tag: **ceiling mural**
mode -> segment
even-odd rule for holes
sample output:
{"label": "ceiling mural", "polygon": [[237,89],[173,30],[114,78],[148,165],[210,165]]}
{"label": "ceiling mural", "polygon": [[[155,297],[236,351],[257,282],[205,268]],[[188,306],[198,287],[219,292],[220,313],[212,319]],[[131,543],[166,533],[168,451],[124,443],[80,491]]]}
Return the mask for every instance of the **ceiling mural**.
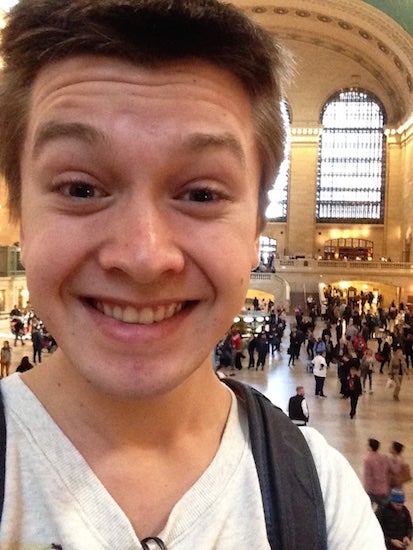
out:
{"label": "ceiling mural", "polygon": [[409,34],[413,36],[413,0],[363,0],[367,3],[379,9],[391,17],[401,25]]}

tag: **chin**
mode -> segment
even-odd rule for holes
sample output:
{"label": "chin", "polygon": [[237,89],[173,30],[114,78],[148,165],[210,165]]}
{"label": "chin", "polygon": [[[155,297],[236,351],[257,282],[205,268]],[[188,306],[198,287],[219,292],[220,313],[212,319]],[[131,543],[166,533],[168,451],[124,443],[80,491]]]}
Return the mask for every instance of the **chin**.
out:
{"label": "chin", "polygon": [[118,401],[136,402],[156,399],[171,393],[181,385],[183,381],[177,377],[171,378],[161,374],[157,377],[152,374],[143,373],[139,375],[132,375],[128,376],[127,373],[117,373],[111,377],[93,376],[93,373],[89,373],[84,377],[88,385],[92,387],[96,393],[105,398],[109,398]]}

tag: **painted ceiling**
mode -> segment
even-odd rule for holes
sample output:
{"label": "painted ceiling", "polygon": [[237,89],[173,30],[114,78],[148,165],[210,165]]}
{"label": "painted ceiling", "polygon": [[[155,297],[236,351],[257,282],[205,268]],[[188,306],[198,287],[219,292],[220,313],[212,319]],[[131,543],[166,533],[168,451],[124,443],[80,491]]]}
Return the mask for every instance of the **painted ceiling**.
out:
{"label": "painted ceiling", "polygon": [[413,0],[362,0],[365,2],[379,9],[397,21],[409,34],[413,35]]}

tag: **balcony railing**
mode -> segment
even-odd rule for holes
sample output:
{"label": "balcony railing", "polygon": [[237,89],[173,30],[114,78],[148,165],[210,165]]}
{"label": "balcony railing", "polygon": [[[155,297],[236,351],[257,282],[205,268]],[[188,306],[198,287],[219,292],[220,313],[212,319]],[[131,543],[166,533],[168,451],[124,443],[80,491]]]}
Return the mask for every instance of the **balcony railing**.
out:
{"label": "balcony railing", "polygon": [[[320,260],[309,258],[283,258],[275,260],[273,266],[275,270],[275,274],[284,272],[305,271],[309,272],[314,271],[318,272],[331,270],[350,271],[368,270],[370,273],[374,271],[384,274],[391,272],[402,272],[407,275],[411,273],[413,276],[413,263],[408,262],[374,261],[354,261]],[[258,272],[251,272],[251,279],[258,280],[269,280],[274,277],[274,272],[256,271]]]}
{"label": "balcony railing", "polygon": [[20,260],[20,248],[13,246],[0,246],[0,277],[8,277],[20,275],[24,275],[25,271],[23,266]]}
{"label": "balcony railing", "polygon": [[402,270],[413,271],[413,264],[408,262],[398,262],[376,261],[348,261],[320,260],[316,260],[318,267],[326,268],[331,267],[343,269],[364,269],[385,271],[396,270]]}

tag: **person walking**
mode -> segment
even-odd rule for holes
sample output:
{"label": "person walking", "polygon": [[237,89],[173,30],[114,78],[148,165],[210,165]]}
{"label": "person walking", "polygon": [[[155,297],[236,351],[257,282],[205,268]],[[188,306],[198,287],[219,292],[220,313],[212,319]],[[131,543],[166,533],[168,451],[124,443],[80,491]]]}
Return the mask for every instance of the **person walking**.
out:
{"label": "person walking", "polygon": [[340,382],[340,390],[339,392],[342,398],[346,398],[347,379],[350,373],[350,368],[352,364],[352,358],[349,353],[345,353],[342,357],[338,364],[337,374]]}
{"label": "person walking", "polygon": [[[407,367],[408,369],[410,364],[411,365],[410,369],[411,367],[413,370],[413,334],[412,329],[409,329],[409,330],[406,336],[404,347],[404,351],[406,362]],[[408,321],[411,322],[413,321]]]}
{"label": "person walking", "polygon": [[39,329],[35,328],[34,327],[32,334],[33,356],[33,361],[35,365],[38,360],[38,364],[42,362],[42,357],[43,341],[42,334]]}
{"label": "person walking", "polygon": [[405,461],[403,456],[404,446],[403,444],[397,441],[393,441],[390,448],[390,456],[389,458],[392,472],[390,478],[390,488],[403,488],[403,484],[411,480],[412,479],[409,465]]}
{"label": "person walking", "polygon": [[391,336],[386,336],[386,338],[383,344],[381,351],[382,356],[380,362],[380,373],[383,374],[383,370],[386,363],[387,363],[389,369],[390,368],[391,354],[391,344],[389,340],[391,340]]}
{"label": "person walking", "polygon": [[360,363],[361,374],[361,378],[362,382],[363,392],[366,392],[366,381],[368,377],[369,383],[369,393],[371,394],[373,393],[372,386],[372,375],[374,371],[374,359],[372,350],[369,348],[367,348],[364,353]]}
{"label": "person walking", "polygon": [[389,376],[395,383],[393,395],[393,400],[400,401],[399,396],[401,388],[403,377],[404,374],[409,375],[409,373],[403,353],[403,349],[398,348],[393,355],[390,363],[389,370]]}
{"label": "person walking", "polygon": [[316,342],[316,338],[314,336],[313,330],[314,329],[310,328],[307,331],[307,345],[306,349],[308,358],[311,361],[314,357],[314,346]]}
{"label": "person walking", "polygon": [[20,338],[21,346],[25,345],[24,339],[25,333],[25,329],[23,321],[19,318],[17,318],[12,322],[13,332],[15,336],[14,346],[17,346],[17,343]]}
{"label": "person walking", "polygon": [[339,319],[337,320],[336,329],[336,339],[337,345],[340,343],[343,335],[343,324],[341,319]]}
{"label": "person walking", "polygon": [[350,402],[351,406],[349,415],[352,420],[356,414],[358,400],[362,392],[361,380],[357,373],[355,366],[350,366],[350,373],[347,379],[346,396],[350,398]]}
{"label": "person walking", "polygon": [[239,331],[237,328],[233,328],[232,331],[231,341],[232,353],[232,360],[231,365],[232,369],[236,368],[237,370],[241,370],[242,366],[241,359],[243,355],[242,351],[243,349],[242,339]]}
{"label": "person walking", "polygon": [[312,362],[313,364],[313,373],[315,380],[315,393],[316,397],[320,397],[324,398],[328,397],[324,393],[324,385],[326,377],[327,365],[325,358],[326,353],[324,351],[319,354],[315,356]]}
{"label": "person walking", "polygon": [[248,348],[249,362],[248,369],[256,367],[255,366],[255,352],[257,344],[257,337],[253,334],[251,334],[248,339],[247,350]]}
{"label": "person walking", "polygon": [[291,329],[290,339],[289,352],[290,357],[288,363],[288,367],[292,363],[293,367],[295,364],[295,360],[299,358],[301,343],[301,339],[296,326]]}
{"label": "person walking", "polygon": [[368,451],[364,461],[364,487],[373,505],[381,506],[388,502],[390,490],[389,480],[391,472],[391,466],[389,457],[379,452],[380,443],[377,439],[370,438],[368,441]]}
{"label": "person walking", "polygon": [[9,344],[9,341],[4,341],[3,347],[1,348],[0,353],[1,376],[1,378],[2,378],[9,375],[10,368],[12,357],[12,350]]}
{"label": "person walking", "polygon": [[256,371],[261,365],[261,370],[264,370],[264,368],[268,352],[268,344],[267,340],[266,335],[265,333],[261,333],[261,334],[257,340],[257,344],[256,344],[258,355],[258,360],[256,364]]}
{"label": "person walking", "polygon": [[324,338],[326,357],[325,357],[328,368],[330,366],[330,362],[332,362],[334,358],[334,347],[331,338],[329,334],[325,334]]}

